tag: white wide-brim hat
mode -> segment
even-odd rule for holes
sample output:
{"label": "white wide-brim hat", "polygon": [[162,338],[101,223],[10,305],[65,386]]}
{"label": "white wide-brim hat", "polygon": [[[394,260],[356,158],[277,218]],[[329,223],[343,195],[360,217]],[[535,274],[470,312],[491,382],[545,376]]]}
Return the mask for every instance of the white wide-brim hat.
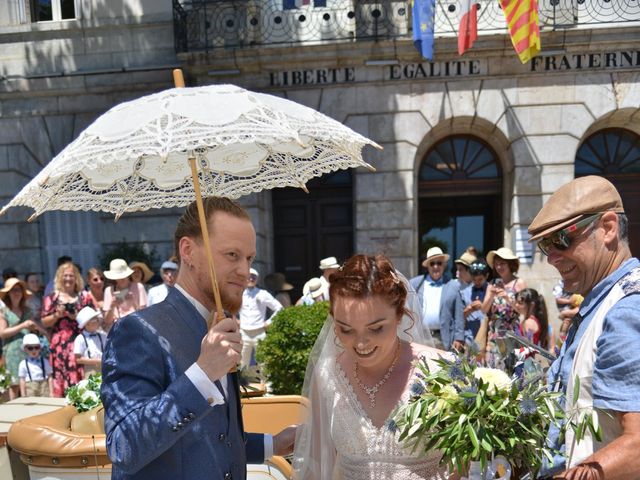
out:
{"label": "white wide-brim hat", "polygon": [[104,271],[104,276],[108,279],[113,280],[117,280],[126,278],[130,276],[134,272],[127,264],[125,260],[121,259],[113,259],[110,263],[109,270]]}

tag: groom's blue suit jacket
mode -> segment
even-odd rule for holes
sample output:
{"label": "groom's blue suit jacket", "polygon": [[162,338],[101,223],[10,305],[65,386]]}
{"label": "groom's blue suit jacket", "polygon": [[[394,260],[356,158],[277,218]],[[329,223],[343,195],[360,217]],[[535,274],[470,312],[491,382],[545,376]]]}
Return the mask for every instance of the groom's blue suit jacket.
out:
{"label": "groom's blue suit jacket", "polygon": [[205,321],[192,304],[176,288],[171,288],[165,301],[119,320],[111,330],[103,356],[103,380],[101,395],[105,410],[105,424],[108,454],[113,463],[112,479],[218,479],[225,480],[246,478],[246,463],[262,463],[264,459],[264,440],[262,435],[244,433],[238,393],[236,374],[228,374],[228,392],[226,405],[211,407],[183,372],[196,361],[199,355],[201,342],[206,333]]}

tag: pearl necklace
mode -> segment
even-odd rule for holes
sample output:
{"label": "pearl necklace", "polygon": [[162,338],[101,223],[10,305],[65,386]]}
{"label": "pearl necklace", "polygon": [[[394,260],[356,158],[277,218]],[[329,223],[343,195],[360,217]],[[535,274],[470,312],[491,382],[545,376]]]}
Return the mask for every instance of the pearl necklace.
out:
{"label": "pearl necklace", "polygon": [[370,387],[365,386],[360,379],[358,375],[358,364],[359,363],[355,362],[354,371],[354,377],[359,387],[366,393],[369,398],[371,408],[375,408],[376,398],[376,394],[384,384],[389,378],[394,369],[396,364],[399,357],[400,347],[400,341],[398,340],[395,356],[393,361],[389,368],[385,374],[374,386]]}

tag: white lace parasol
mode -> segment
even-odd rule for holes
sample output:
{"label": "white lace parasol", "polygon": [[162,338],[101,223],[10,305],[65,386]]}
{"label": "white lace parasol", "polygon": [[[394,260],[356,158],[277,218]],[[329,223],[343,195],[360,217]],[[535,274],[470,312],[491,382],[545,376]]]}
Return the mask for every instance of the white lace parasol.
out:
{"label": "white lace parasol", "polygon": [[28,206],[35,210],[34,217],[48,210],[87,210],[111,212],[118,217],[125,212],[186,205],[194,200],[195,194],[188,157],[195,156],[202,195],[233,198],[275,187],[302,187],[311,178],[336,170],[360,166],[371,167],[362,159],[361,150],[365,144],[378,145],[336,121],[312,109],[282,98],[248,91],[233,85],[215,85],[195,88],[174,88],[118,105],[101,116],[58,155],[1,210],[0,215],[12,206]]}

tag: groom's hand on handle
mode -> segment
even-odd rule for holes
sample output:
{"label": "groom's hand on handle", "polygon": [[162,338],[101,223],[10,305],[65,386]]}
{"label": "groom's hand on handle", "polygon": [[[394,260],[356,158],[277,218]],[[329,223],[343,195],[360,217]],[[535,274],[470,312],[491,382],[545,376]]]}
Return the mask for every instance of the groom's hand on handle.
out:
{"label": "groom's hand on handle", "polygon": [[214,381],[223,377],[234,367],[241,361],[242,340],[237,320],[234,318],[224,318],[215,324],[206,334],[201,343],[201,352],[196,362],[209,378],[210,380]]}

